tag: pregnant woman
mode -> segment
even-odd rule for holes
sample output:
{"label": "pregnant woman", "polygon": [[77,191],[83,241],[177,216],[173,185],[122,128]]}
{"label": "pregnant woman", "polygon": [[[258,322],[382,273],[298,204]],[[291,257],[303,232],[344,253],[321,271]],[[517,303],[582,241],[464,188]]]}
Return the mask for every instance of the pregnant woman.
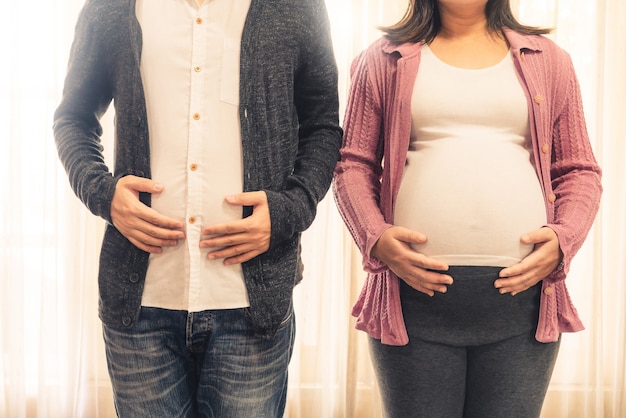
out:
{"label": "pregnant woman", "polygon": [[583,329],[564,283],[572,259],[586,237],[598,209],[601,191],[600,172],[588,140],[578,84],[569,55],[544,36],[549,30],[522,25],[513,18],[508,0],[412,0],[406,15],[354,61],[341,159],[335,171],[334,194],[340,211],[362,254],[367,280],[352,313],[357,317],[357,328],[369,333],[371,355],[381,390],[386,416],[394,418],[539,417],[557,355],[561,333]]}

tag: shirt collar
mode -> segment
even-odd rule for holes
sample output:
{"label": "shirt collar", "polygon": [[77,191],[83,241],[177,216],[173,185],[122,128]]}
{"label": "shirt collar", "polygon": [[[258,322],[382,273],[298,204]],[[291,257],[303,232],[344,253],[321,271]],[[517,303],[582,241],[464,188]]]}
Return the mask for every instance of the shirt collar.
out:
{"label": "shirt collar", "polygon": [[523,50],[529,50],[535,52],[541,52],[542,50],[539,40],[539,36],[535,35],[525,35],[508,28],[504,28],[503,31],[512,51],[520,53]]}
{"label": "shirt collar", "polygon": [[[525,35],[508,28],[504,28],[503,31],[512,51],[517,54],[524,50],[529,50],[535,52],[541,52],[541,48],[537,36],[531,35]],[[406,43],[396,45],[385,39],[382,48],[384,52],[390,54],[397,53],[404,58],[410,58],[419,53],[422,44]]]}

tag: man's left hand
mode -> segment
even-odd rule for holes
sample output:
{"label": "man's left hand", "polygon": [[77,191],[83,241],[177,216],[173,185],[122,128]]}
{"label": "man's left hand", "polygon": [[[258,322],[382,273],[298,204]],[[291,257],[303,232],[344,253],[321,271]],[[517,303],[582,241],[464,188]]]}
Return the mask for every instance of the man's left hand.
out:
{"label": "man's left hand", "polygon": [[226,203],[233,206],[253,206],[253,214],[246,218],[221,224],[204,227],[202,231],[203,236],[210,236],[200,241],[200,248],[217,248],[216,250],[210,251],[207,256],[209,260],[224,259],[224,265],[231,265],[245,262],[267,251],[270,245],[271,231],[271,224],[269,208],[266,193],[261,191],[243,193],[225,197]]}

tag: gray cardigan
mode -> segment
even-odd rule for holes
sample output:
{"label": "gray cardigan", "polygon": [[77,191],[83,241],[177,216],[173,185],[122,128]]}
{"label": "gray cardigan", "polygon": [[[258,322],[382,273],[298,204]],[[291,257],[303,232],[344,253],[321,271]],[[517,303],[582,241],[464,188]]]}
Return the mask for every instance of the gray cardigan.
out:
{"label": "gray cardigan", "polygon": [[[249,316],[259,334],[271,337],[289,311],[293,287],[301,280],[300,235],[313,221],[318,203],[327,192],[338,157],[342,133],[338,120],[337,74],[331,42],[328,18],[323,0],[252,0],[242,35],[240,77],[240,119],[242,139],[244,191],[264,190],[267,194],[272,225],[270,249],[242,266],[250,301]],[[99,314],[103,322],[113,328],[132,328],[139,314],[149,254],[132,245],[111,223],[110,206],[117,180],[127,174],[150,178],[150,155],[146,107],[139,67],[142,43],[141,30],[135,15],[135,0],[87,0],[79,17],[72,46],[62,100],[54,115],[54,134],[59,155],[74,191],[90,211],[108,221],[100,256],[99,277]],[[105,163],[102,152],[100,119],[112,101],[115,109],[115,166],[113,174]],[[150,206],[150,194],[140,194],[140,199]],[[250,214],[250,208],[244,208],[243,217]]]}

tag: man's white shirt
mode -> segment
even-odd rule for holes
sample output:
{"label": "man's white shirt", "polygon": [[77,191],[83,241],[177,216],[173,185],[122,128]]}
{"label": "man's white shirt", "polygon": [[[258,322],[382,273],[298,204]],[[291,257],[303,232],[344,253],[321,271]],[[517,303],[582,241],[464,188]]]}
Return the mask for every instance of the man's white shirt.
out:
{"label": "man's white shirt", "polygon": [[199,249],[202,227],[242,218],[242,208],[224,203],[225,196],[243,192],[243,180],[241,138],[239,116],[239,67],[241,35],[251,0],[205,0],[200,7],[195,0],[137,0],[136,13],[142,30],[143,42],[140,69],[145,92],[149,131],[152,180],[165,185],[162,193],[152,195],[152,206],[157,212],[184,222],[186,238],[174,247],[163,247],[162,254],[151,254],[141,305],[194,312],[211,309],[227,309],[247,307],[249,303],[240,264],[225,266],[222,260],[207,260],[208,249]]}

